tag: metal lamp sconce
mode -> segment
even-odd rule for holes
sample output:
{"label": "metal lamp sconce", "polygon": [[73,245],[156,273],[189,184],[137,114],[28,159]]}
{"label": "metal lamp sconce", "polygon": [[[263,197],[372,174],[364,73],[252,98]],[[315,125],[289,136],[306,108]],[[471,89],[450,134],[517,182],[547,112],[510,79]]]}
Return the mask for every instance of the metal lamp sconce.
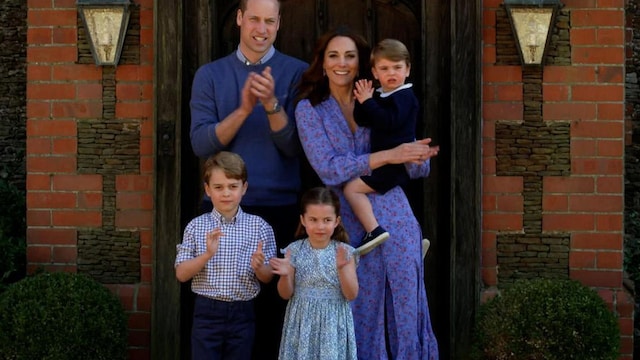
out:
{"label": "metal lamp sconce", "polygon": [[556,15],[562,5],[559,0],[504,0],[506,11],[509,18],[516,41],[521,61],[524,66],[542,66],[546,54],[552,28],[555,24]]}
{"label": "metal lamp sconce", "polygon": [[117,66],[122,50],[130,16],[130,0],[77,0],[78,11],[86,31],[92,54],[96,65]]}

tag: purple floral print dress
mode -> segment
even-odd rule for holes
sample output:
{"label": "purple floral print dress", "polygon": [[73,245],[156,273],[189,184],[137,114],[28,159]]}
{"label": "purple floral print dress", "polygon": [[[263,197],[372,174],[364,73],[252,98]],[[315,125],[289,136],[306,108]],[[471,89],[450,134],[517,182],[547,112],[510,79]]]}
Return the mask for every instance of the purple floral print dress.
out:
{"label": "purple floral print dress", "polygon": [[[390,233],[390,237],[386,242],[360,258],[357,270],[359,285],[359,296],[351,303],[354,319],[358,358],[364,360],[396,359],[401,360],[431,360],[439,358],[437,342],[432,329],[423,277],[424,269],[421,253],[421,229],[404,193],[399,186],[382,195],[375,193],[369,195],[375,215],[380,225]],[[322,181],[339,195],[342,204],[341,217],[350,238],[352,246],[358,247],[364,231],[344,197],[342,188],[345,183],[354,178],[371,173],[368,163],[370,144],[369,128],[359,127],[352,133],[335,99],[331,97],[314,107],[305,99],[298,103],[295,114],[299,136],[308,160]],[[425,177],[429,174],[430,164],[428,160],[420,165],[411,164],[407,167],[411,178]],[[389,342],[389,354],[386,348],[385,335]],[[387,321],[385,330],[385,316]]]}

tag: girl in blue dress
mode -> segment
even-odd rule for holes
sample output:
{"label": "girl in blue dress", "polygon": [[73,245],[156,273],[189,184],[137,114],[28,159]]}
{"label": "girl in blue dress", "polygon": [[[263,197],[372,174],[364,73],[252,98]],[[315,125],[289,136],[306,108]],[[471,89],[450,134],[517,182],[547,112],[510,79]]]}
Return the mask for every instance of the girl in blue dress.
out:
{"label": "girl in blue dress", "polygon": [[353,254],[355,249],[348,244],[348,237],[340,219],[340,203],[336,194],[326,187],[317,187],[306,192],[301,199],[301,209],[300,222],[296,236],[299,240],[295,241],[286,248],[284,258],[272,258],[270,262],[275,274],[280,276],[277,286],[280,297],[289,300],[286,310],[279,355],[280,360],[318,359],[335,360],[356,360],[357,356],[353,317],[349,302],[357,297],[358,291],[358,281],[356,273],[356,262]]}

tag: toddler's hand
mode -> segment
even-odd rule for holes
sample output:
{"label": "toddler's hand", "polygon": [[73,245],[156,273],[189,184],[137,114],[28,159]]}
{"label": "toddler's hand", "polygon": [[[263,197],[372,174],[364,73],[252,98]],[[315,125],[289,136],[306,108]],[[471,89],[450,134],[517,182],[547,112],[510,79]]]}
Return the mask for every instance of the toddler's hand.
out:
{"label": "toddler's hand", "polygon": [[368,99],[372,98],[373,94],[372,80],[360,79],[355,84],[354,91],[354,95],[360,104],[364,103]]}

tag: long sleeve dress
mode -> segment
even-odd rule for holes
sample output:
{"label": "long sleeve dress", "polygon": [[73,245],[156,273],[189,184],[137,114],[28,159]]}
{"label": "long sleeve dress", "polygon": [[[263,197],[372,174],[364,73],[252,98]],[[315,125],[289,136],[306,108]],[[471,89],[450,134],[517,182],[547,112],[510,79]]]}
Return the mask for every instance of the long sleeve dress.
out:
{"label": "long sleeve dress", "polygon": [[[438,345],[432,329],[423,276],[424,266],[421,255],[421,230],[404,193],[400,187],[395,187],[383,195],[375,193],[369,195],[375,215],[380,225],[390,233],[390,238],[383,244],[361,258],[357,270],[359,285],[359,296],[351,303],[353,312],[358,354],[359,359],[373,360],[392,359],[413,360],[438,359]],[[300,139],[309,162],[323,182],[338,194],[342,203],[341,216],[353,246],[357,247],[365,231],[355,216],[344,196],[342,187],[348,180],[371,173],[368,162],[370,147],[370,130],[359,126],[354,133],[351,132],[336,100],[331,97],[314,107],[306,99],[299,102],[296,108],[296,120]],[[426,177],[430,170],[430,163],[427,161],[420,165],[409,165],[407,169],[412,178]],[[389,353],[386,351],[386,337],[389,343]]]}

